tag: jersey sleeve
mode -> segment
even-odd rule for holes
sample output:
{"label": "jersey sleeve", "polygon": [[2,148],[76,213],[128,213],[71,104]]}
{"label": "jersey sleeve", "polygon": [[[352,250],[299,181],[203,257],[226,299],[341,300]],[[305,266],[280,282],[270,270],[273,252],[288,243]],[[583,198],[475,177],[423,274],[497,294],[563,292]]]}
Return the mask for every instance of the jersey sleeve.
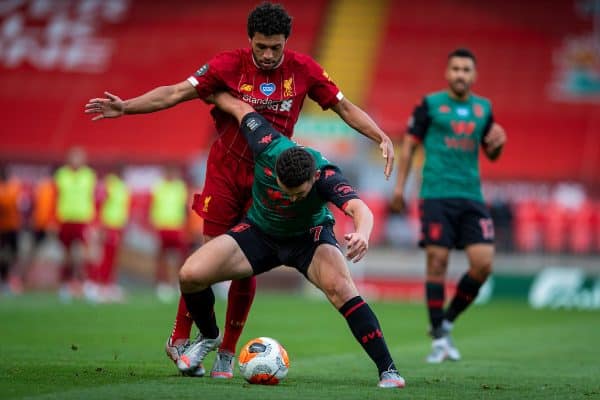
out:
{"label": "jersey sleeve", "polygon": [[310,86],[308,92],[308,96],[313,100],[320,105],[323,110],[328,109],[334,106],[344,98],[343,94],[334,82],[330,78],[326,71],[315,61],[311,57],[306,57],[305,63],[310,81]]}
{"label": "jersey sleeve", "polygon": [[423,141],[426,133],[431,123],[431,118],[429,114],[429,108],[426,99],[424,98],[421,103],[415,107],[407,125],[407,132],[412,135],[420,141]]}
{"label": "jersey sleeve", "polygon": [[359,197],[354,189],[343,175],[339,168],[333,165],[328,165],[321,168],[321,173],[315,185],[318,192],[322,198],[334,204],[339,208],[343,210],[347,202],[352,199],[358,199]]}
{"label": "jersey sleeve", "polygon": [[200,98],[204,99],[214,93],[227,90],[227,86],[223,78],[224,75],[233,70],[240,64],[240,57],[233,52],[225,52],[219,54],[203,65],[187,79],[196,90]]}
{"label": "jersey sleeve", "polygon": [[245,115],[242,119],[240,129],[247,141],[250,148],[255,156],[265,150],[273,141],[282,136],[278,131],[274,129],[271,125],[263,116],[256,112]]}

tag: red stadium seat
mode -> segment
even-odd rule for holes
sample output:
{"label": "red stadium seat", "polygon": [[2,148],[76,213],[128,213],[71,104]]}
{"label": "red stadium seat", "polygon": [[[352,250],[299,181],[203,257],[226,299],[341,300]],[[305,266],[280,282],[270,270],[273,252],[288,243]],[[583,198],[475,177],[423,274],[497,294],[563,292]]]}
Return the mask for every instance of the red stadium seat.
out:
{"label": "red stadium seat", "polygon": [[592,202],[585,202],[576,210],[571,213],[569,220],[569,234],[567,239],[569,251],[578,254],[585,254],[591,251],[594,237],[593,226],[594,208]]}
{"label": "red stadium seat", "polygon": [[540,236],[539,211],[539,204],[532,200],[525,200],[514,204],[514,245],[517,250],[525,252],[532,252],[540,249]]}
{"label": "red stadium seat", "polygon": [[554,253],[559,253],[565,250],[566,245],[567,233],[569,210],[559,203],[551,200],[543,209],[544,211],[542,221],[542,226],[544,249],[549,252]]}

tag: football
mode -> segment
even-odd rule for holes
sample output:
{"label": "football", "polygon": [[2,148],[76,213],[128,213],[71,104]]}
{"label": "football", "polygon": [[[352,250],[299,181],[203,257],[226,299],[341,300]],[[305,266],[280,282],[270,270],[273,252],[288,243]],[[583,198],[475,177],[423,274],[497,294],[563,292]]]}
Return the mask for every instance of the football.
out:
{"label": "football", "polygon": [[248,382],[254,384],[273,385],[277,384],[286,377],[289,369],[289,358],[286,350],[279,342],[274,339],[266,337],[260,337],[251,340],[244,345],[241,350],[238,358],[239,362],[239,368],[242,375]]}

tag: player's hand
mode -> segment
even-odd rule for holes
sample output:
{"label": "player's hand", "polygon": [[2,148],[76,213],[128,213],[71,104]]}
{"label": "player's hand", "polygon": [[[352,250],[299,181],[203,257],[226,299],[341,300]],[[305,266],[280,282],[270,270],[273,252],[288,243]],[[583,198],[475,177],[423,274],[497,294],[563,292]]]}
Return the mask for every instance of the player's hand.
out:
{"label": "player's hand", "polygon": [[488,134],[486,136],[484,140],[487,152],[492,152],[503,146],[505,143],[507,138],[506,133],[503,127],[496,123],[493,123]]}
{"label": "player's hand", "polygon": [[124,103],[121,98],[108,92],[104,92],[106,98],[98,98],[90,99],[85,106],[85,113],[92,114],[97,114],[91,119],[94,121],[106,118],[116,118],[122,116],[124,113]]}
{"label": "player's hand", "polygon": [[406,209],[406,203],[404,198],[404,194],[402,189],[395,189],[392,194],[392,197],[389,205],[391,213],[403,213]]}
{"label": "player's hand", "polygon": [[383,158],[386,159],[386,163],[385,167],[384,172],[386,179],[389,179],[392,173],[394,164],[394,147],[392,142],[389,137],[385,136],[379,146],[381,150]]}
{"label": "player's hand", "polygon": [[346,258],[354,263],[360,261],[365,255],[368,249],[368,241],[362,234],[355,232],[343,235],[347,243],[347,249]]}

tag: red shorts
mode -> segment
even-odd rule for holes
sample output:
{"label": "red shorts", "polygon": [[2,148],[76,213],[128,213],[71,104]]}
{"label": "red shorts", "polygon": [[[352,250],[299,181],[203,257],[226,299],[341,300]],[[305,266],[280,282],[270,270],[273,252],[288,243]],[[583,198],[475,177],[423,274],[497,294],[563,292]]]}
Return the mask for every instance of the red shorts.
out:
{"label": "red shorts", "polygon": [[86,238],[85,233],[87,224],[83,223],[61,223],[58,237],[65,247],[70,247],[73,242],[78,240],[86,244]]}
{"label": "red shorts", "polygon": [[192,209],[204,219],[203,234],[211,236],[216,236],[224,233],[240,221],[251,204],[252,200],[252,186],[254,175],[254,164],[230,155],[217,143],[211,147],[207,162],[206,178],[202,194],[195,194]]}
{"label": "red shorts", "polygon": [[160,240],[160,250],[168,250],[173,249],[178,251],[184,254],[187,249],[185,241],[185,234],[183,230],[173,229],[159,229],[158,233]]}

